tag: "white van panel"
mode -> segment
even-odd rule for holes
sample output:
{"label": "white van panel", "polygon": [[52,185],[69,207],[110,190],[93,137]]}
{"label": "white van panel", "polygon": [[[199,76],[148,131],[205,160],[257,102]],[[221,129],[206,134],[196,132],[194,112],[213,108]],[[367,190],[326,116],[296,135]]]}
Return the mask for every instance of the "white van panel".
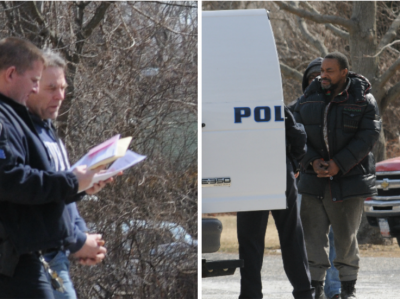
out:
{"label": "white van panel", "polygon": [[[205,126],[202,130],[202,162],[203,182],[209,183],[202,185],[202,213],[208,213],[257,210],[281,209],[286,208],[286,168],[284,118],[282,85],[278,58],[275,43],[267,13],[265,10],[219,11],[203,12],[202,87],[202,113]],[[209,184],[218,181],[229,179],[231,184]]]}

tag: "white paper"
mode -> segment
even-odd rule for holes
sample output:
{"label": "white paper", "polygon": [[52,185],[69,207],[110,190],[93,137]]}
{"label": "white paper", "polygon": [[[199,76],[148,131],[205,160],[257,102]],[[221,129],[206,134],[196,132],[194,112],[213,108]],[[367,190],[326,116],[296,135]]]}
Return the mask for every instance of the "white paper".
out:
{"label": "white paper", "polygon": [[[71,171],[77,167],[78,166],[83,165],[87,165],[88,167],[89,168],[99,162],[115,155],[117,151],[117,147],[118,141],[120,137],[120,134],[118,134],[109,139],[93,148],[77,162],[70,168]],[[97,154],[93,154],[90,152],[97,147],[101,147],[105,142],[105,144],[110,143],[110,145],[103,146],[103,148],[99,150]]]}
{"label": "white paper", "polygon": [[112,177],[113,176],[126,169],[138,163],[146,158],[146,156],[140,155],[128,149],[125,155],[125,156],[118,159],[104,172],[98,173],[94,176],[90,186],[87,189],[91,188],[94,184]]}

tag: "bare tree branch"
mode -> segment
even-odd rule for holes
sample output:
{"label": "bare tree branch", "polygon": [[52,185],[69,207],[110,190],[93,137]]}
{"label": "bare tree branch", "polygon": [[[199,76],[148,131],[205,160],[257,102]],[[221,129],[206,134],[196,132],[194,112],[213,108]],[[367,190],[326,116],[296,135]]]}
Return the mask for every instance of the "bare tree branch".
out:
{"label": "bare tree branch", "polygon": [[307,40],[310,44],[320,52],[323,57],[327,55],[328,53],[328,51],[324,44],[318,39],[313,37],[308,30],[305,22],[303,18],[297,17],[297,20],[299,24],[299,28],[302,34]]}
{"label": "bare tree branch", "polygon": [[398,58],[380,77],[379,80],[379,86],[382,88],[390,79],[396,72],[396,71],[400,69],[400,58]]}
{"label": "bare tree branch", "polygon": [[55,32],[51,30],[50,29],[50,28],[46,22],[44,17],[43,16],[40,12],[36,4],[36,1],[30,1],[32,2],[28,2],[29,7],[33,17],[36,22],[42,27],[40,32],[44,35],[48,35],[53,45],[58,45],[62,47],[66,47],[65,46],[60,38],[59,40]]}
{"label": "bare tree branch", "polygon": [[197,6],[188,5],[180,4],[176,2],[177,3],[173,2],[169,2],[155,1],[147,1],[145,2],[152,3],[150,2],[155,3],[163,5],[172,6],[188,8],[196,8],[197,10]]}
{"label": "bare tree branch", "polygon": [[287,65],[281,62],[280,64],[280,68],[283,75],[287,77],[296,79],[297,81],[302,82],[303,78],[303,74],[295,69],[290,67]]}
{"label": "bare tree branch", "polygon": [[314,22],[323,24],[330,23],[340,25],[348,29],[348,30],[352,30],[356,25],[355,21],[350,20],[336,16],[326,15],[322,15],[320,14],[307,11],[306,10],[291,6],[284,2],[278,1],[274,1],[275,4],[280,8],[296,15],[300,17],[308,19],[314,21]]}
{"label": "bare tree branch", "polygon": [[330,30],[331,30],[332,34],[333,33],[339,37],[344,39],[349,40],[350,36],[351,35],[347,32],[331,24],[325,24],[325,27]]}
{"label": "bare tree branch", "polygon": [[396,33],[397,30],[400,26],[400,12],[389,28],[385,34],[382,38],[378,46],[378,50],[382,48],[391,42],[395,38],[397,34]]}
{"label": "bare tree branch", "polygon": [[[336,35],[344,39],[349,39],[349,33],[331,24],[325,24],[325,27],[330,30]],[[301,1],[300,4],[307,8],[311,11],[315,13],[319,14],[319,10],[318,12],[308,1]]]}
{"label": "bare tree branch", "polygon": [[393,101],[400,96],[400,82],[390,88],[387,93],[386,97],[383,98],[381,104],[381,108],[385,109],[384,108],[386,107]]}
{"label": "bare tree branch", "polygon": [[32,14],[34,18],[39,24],[40,25],[46,27],[46,23],[43,17],[39,11],[39,10],[36,4],[36,1],[29,1],[28,4],[31,10]]}
{"label": "bare tree branch", "polygon": [[152,17],[144,13],[144,12],[137,8],[133,5],[132,4],[132,8],[140,14],[144,16],[152,21],[156,24],[161,26],[169,31],[174,33],[177,34],[188,36],[193,36],[193,34],[188,34],[174,30],[163,24],[158,21]]}
{"label": "bare tree branch", "polygon": [[101,4],[97,7],[95,12],[92,18],[86,25],[83,29],[82,32],[83,36],[86,37],[90,36],[93,30],[97,27],[101,20],[103,20],[106,12],[108,8],[111,4],[111,2],[101,2]]}
{"label": "bare tree branch", "polygon": [[14,20],[12,13],[11,11],[10,13],[10,8],[8,8],[6,3],[5,1],[1,1],[1,5],[3,6],[4,10],[5,13],[8,20],[7,25],[9,29],[9,30],[13,31],[14,30],[13,26]]}
{"label": "bare tree branch", "polygon": [[391,48],[392,45],[400,43],[400,40],[397,40],[387,45],[380,49],[380,51],[376,52],[378,53],[372,56],[365,56],[368,57],[376,57],[380,55],[386,48]]}

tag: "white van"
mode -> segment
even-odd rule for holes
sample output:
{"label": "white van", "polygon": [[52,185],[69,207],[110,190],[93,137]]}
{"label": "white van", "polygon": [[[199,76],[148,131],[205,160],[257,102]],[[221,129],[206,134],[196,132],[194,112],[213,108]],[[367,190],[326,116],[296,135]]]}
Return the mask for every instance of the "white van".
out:
{"label": "white van", "polygon": [[[267,10],[252,10],[204,11],[202,21],[202,157],[202,213],[212,213],[280,209],[286,209],[286,166],[285,133],[282,83],[279,62],[273,34]],[[219,238],[222,227],[219,222],[211,219],[203,219],[202,233],[203,253],[215,252],[219,247]],[[233,265],[240,266],[241,262],[229,264],[225,261],[220,264],[203,260],[203,277],[231,274],[235,271],[222,271]]]}

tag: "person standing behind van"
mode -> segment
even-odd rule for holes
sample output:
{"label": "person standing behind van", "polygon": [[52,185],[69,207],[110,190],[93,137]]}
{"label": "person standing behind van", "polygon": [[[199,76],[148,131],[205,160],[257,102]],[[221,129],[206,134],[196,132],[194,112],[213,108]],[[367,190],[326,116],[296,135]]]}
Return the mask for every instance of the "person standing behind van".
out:
{"label": "person standing behind van", "polygon": [[[294,174],[297,163],[304,155],[306,151],[306,135],[303,126],[295,121],[293,116],[289,109],[285,107],[286,150],[287,186],[286,196],[287,200],[287,209],[283,210],[271,210],[278,231],[282,254],[284,269],[289,280],[293,287],[293,297],[299,299],[313,299],[314,291],[311,285],[311,281],[306,252],[302,226],[297,206],[297,188]],[[270,210],[265,211],[237,212],[237,230],[239,246],[239,258],[244,260],[244,267],[240,268],[241,278],[241,289],[239,299],[250,298],[263,298],[262,289],[261,272],[263,261],[265,243],[265,236]]]}
{"label": "person standing behind van", "polygon": [[[338,270],[334,266],[333,262],[336,257],[336,252],[334,244],[334,237],[332,227],[331,227],[328,235],[329,241],[329,259],[331,266],[327,271],[324,289],[325,294],[328,299],[339,299],[341,291],[341,287]],[[302,86],[303,93],[310,84],[316,77],[320,76],[323,57],[319,57],[310,62],[303,75]],[[301,207],[301,194],[298,199],[298,206]],[[294,105],[297,101],[292,102],[292,107],[294,110]]]}

